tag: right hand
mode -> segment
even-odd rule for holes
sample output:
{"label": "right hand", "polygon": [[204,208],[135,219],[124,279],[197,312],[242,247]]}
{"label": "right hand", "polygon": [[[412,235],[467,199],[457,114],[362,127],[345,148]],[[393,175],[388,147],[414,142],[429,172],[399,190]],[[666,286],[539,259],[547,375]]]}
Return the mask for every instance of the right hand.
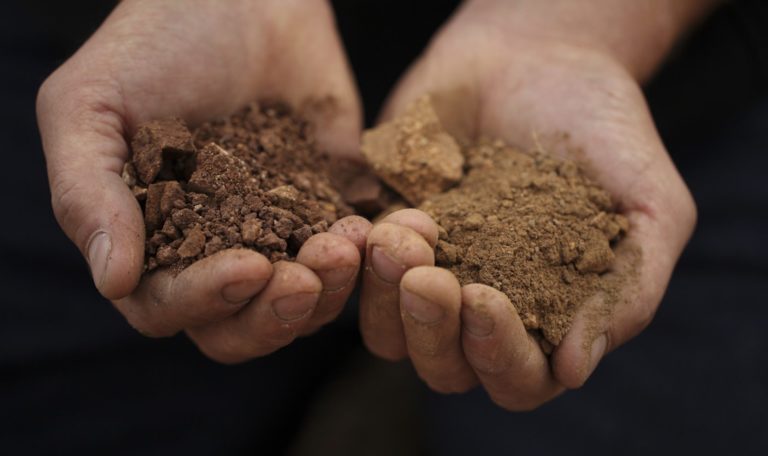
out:
{"label": "right hand", "polygon": [[332,110],[315,119],[320,143],[326,150],[349,154],[356,152],[361,125],[361,107],[335,28],[331,9],[325,0],[288,0],[234,1],[204,0],[170,1],[128,0],[122,2],[83,47],[45,81],[38,94],[37,113],[46,158],[54,213],[61,227],[87,259],[96,285],[138,331],[149,336],[169,336],[184,329],[206,355],[221,362],[237,362],[270,353],[336,317],[354,287],[369,223],[358,216],[339,221],[326,233],[312,237],[300,251],[296,262],[271,263],[263,256],[250,250],[226,250],[194,264],[176,276],[161,270],[142,278],[145,231],[140,207],[119,174],[130,153],[126,141],[143,121],[177,115],[192,124],[227,114],[258,98],[279,98],[297,106],[308,100],[329,96],[334,100]]}

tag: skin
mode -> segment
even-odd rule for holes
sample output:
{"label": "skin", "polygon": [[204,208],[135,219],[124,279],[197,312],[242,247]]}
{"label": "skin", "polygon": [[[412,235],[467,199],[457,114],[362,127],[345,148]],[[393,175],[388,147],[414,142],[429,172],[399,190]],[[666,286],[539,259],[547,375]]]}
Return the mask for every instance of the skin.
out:
{"label": "skin", "polygon": [[270,353],[333,319],[341,310],[355,284],[369,223],[358,216],[340,220],[326,233],[314,236],[301,249],[296,262],[270,263],[265,257],[248,250],[226,250],[196,263],[175,277],[163,271],[141,278],[144,243],[144,226],[140,207],[120,178],[120,171],[129,154],[126,141],[142,121],[175,115],[193,124],[234,111],[255,98],[281,98],[297,106],[307,106],[322,135],[318,139],[323,147],[340,155],[357,153],[361,124],[361,107],[327,2],[319,0],[231,0],[224,5],[218,0],[124,0],[81,49],[45,81],[38,95],[37,113],[47,164],[54,213],[60,225],[88,261],[98,290],[142,333],[156,338],[185,331],[207,356],[230,364]]}
{"label": "skin", "polygon": [[[493,135],[526,147],[542,146],[560,155],[572,150],[551,138],[558,132],[569,131],[571,144],[583,149],[592,173],[614,197],[633,225],[628,241],[644,247],[637,288],[626,290],[626,302],[602,323],[600,336],[587,338],[583,315],[577,315],[571,331],[549,360],[525,331],[513,305],[502,293],[481,284],[460,285],[450,272],[433,267],[437,226],[427,215],[412,209],[393,213],[373,227],[360,217],[345,218],[306,243],[295,263],[270,263],[251,250],[225,251],[194,264],[176,277],[160,271],[142,279],[144,231],[140,207],[121,180],[120,171],[129,154],[126,140],[142,121],[177,114],[192,124],[231,112],[255,98],[281,98],[293,104],[309,106],[325,149],[350,157],[358,150],[361,108],[327,3],[321,0],[230,0],[224,8],[219,0],[123,0],[94,36],[42,85],[38,99],[38,118],[47,162],[54,212],[61,226],[89,262],[96,286],[139,331],[150,336],[168,336],[184,330],[208,357],[229,364],[268,354],[334,319],[350,294],[362,262],[361,329],[367,347],[386,359],[410,358],[420,376],[437,392],[461,392],[480,383],[500,406],[513,410],[533,409],[566,389],[581,386],[604,355],[641,331],[653,317],[674,265],[695,224],[695,204],[661,144],[639,87],[683,32],[717,2],[710,0],[586,0],[577,4],[571,0],[475,0],[467,2],[395,88],[382,118],[401,112],[409,102],[426,91],[442,94],[440,101],[464,115],[446,120],[459,136]],[[627,267],[629,256],[619,252],[617,268]]]}
{"label": "skin", "polygon": [[[466,2],[405,75],[392,94],[381,118],[386,119],[400,112],[414,99],[427,92],[434,93],[438,110],[448,107],[444,122],[452,133],[469,138],[483,133],[528,148],[541,147],[556,154],[567,155],[578,148],[581,152],[576,158],[587,164],[588,172],[607,189],[631,223],[631,231],[617,253],[615,272],[633,266],[632,245],[643,247],[635,281],[622,290],[623,298],[611,314],[599,319],[597,335],[586,330],[585,319],[603,304],[599,295],[587,302],[577,315],[569,332],[549,360],[526,331],[510,300],[500,291],[478,283],[461,286],[451,272],[435,267],[432,249],[437,238],[437,226],[427,215],[413,209],[392,214],[374,226],[368,238],[361,298],[361,333],[371,352],[392,361],[409,357],[419,375],[435,392],[462,392],[479,384],[499,406],[515,411],[534,409],[569,388],[580,388],[605,354],[641,332],[651,321],[663,295],[676,262],[696,223],[695,205],[658,135],[639,85],[650,76],[680,35],[716,2],[677,1],[624,2],[595,0],[589,2],[520,0],[477,0]],[[568,141],[558,140],[560,131],[569,133]]]}

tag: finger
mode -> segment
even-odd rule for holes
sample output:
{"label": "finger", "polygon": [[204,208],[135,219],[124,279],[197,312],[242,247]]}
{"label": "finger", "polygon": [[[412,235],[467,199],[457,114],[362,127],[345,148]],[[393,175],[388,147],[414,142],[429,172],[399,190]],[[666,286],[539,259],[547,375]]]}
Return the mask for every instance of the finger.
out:
{"label": "finger", "polygon": [[356,246],[362,258],[365,252],[366,242],[372,226],[371,222],[360,216],[353,215],[345,217],[337,221],[329,228],[328,232],[342,236],[346,238]]}
{"label": "finger", "polygon": [[312,270],[320,279],[323,287],[317,305],[305,331],[310,332],[335,319],[342,310],[355,285],[360,266],[360,255],[356,246],[348,239],[334,233],[320,233],[307,240],[298,253],[296,261]]}
{"label": "finger", "polygon": [[606,354],[640,333],[652,320],[664,293],[682,244],[660,230],[659,224],[643,213],[634,212],[629,214],[631,226],[628,236],[615,247],[616,260],[610,272],[602,276],[606,289],[615,291],[600,294],[585,302],[574,317],[571,328],[552,356],[553,370],[558,380],[568,388],[577,388],[584,384]]}
{"label": "finger", "polygon": [[424,212],[417,209],[408,208],[396,211],[383,218],[379,223],[391,223],[408,227],[420,234],[433,249],[436,246],[438,238],[438,226],[436,222]]}
{"label": "finger", "polygon": [[470,365],[473,367],[483,386],[493,400],[504,408],[515,411],[530,410],[558,395],[564,389],[552,378],[547,358],[541,350],[537,342],[527,333],[516,310],[505,294],[486,285],[473,284],[462,287],[462,341],[464,352]]}
{"label": "finger", "polygon": [[57,220],[66,234],[77,246],[89,264],[94,282],[101,294],[110,299],[118,299],[126,296],[137,286],[142,270],[144,243],[144,227],[142,214],[136,199],[121,178],[122,166],[129,152],[123,137],[123,120],[109,107],[114,101],[108,96],[94,94],[95,88],[89,87],[90,91],[72,90],[52,77],[43,85],[38,96],[37,115],[47,164],[51,194],[52,207]]}
{"label": "finger", "polygon": [[360,327],[364,343],[371,352],[386,359],[394,360],[402,358],[407,354],[399,308],[399,281],[408,269],[418,266],[434,266],[434,251],[421,235],[412,229],[407,227],[390,223],[380,223],[371,230],[367,242],[367,249],[360,300]]}
{"label": "finger", "polygon": [[551,357],[553,373],[559,382],[566,387],[572,389],[581,387],[593,372],[604,355],[608,347],[608,332],[611,316],[611,304],[604,293],[600,293],[585,302],[574,317],[569,331],[553,352]]}
{"label": "finger", "polygon": [[207,356],[221,363],[235,363],[271,353],[291,343],[295,338],[307,325],[315,308],[322,289],[321,280],[307,267],[298,263],[280,261],[273,265],[274,271],[267,287],[239,312],[222,321],[199,327],[186,329],[190,337]]}
{"label": "finger", "polygon": [[614,299],[615,306],[608,332],[608,351],[622,344],[640,333],[652,320],[664,294],[677,261],[691,235],[696,222],[696,208],[690,195],[680,179],[675,180],[669,177],[670,185],[678,184],[676,190],[660,194],[665,195],[664,202],[652,208],[647,206],[642,210],[631,211],[627,215],[630,225],[628,235],[615,248],[616,258],[610,278],[622,289],[618,299]]}
{"label": "finger", "polygon": [[460,284],[451,272],[444,269],[433,267],[416,267],[405,273],[400,284],[400,303],[408,354],[418,374],[433,390],[443,393],[451,393],[464,392],[477,384],[477,377],[465,358],[461,345],[460,314],[462,297]]}
{"label": "finger", "polygon": [[157,337],[170,336],[185,328],[220,320],[235,313],[263,289],[269,280],[273,269],[271,264],[263,255],[247,250],[230,250],[222,251],[193,264],[177,275],[171,270],[160,270],[149,275],[129,297],[114,302],[116,306],[134,328],[146,335]]}

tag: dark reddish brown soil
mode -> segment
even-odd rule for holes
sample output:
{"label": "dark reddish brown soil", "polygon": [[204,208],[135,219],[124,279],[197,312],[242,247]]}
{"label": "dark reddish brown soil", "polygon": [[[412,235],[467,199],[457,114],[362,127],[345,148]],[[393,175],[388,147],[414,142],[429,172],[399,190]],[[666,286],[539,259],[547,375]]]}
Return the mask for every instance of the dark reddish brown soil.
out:
{"label": "dark reddish brown soil", "polygon": [[338,219],[352,213],[330,181],[329,158],[317,149],[309,124],[284,106],[253,104],[228,118],[206,123],[191,131],[179,119],[153,121],[140,126],[131,143],[132,155],[122,175],[144,210],[147,237],[145,263],[147,272],[159,267],[170,267],[178,271],[201,259],[227,248],[248,248],[263,254],[272,261],[295,258],[299,248],[313,234],[323,232]]}
{"label": "dark reddish brown soil", "polygon": [[[604,277],[615,261],[613,246],[629,229],[627,219],[616,212],[609,196],[599,185],[587,177],[577,164],[538,153],[527,153],[498,141],[480,141],[460,149],[464,160],[456,161],[456,143],[448,140],[427,98],[421,98],[401,117],[365,134],[363,150],[374,170],[405,197],[434,218],[441,230],[436,252],[436,264],[452,271],[462,284],[482,283],[503,291],[515,306],[526,328],[540,340],[543,349],[547,352],[560,343],[570,327],[574,314],[585,301],[599,292],[615,295],[618,282]],[[393,163],[415,163],[416,172],[404,165],[393,171]],[[411,173],[419,178],[412,180],[397,173]],[[413,120],[428,118],[428,122]],[[438,141],[429,138],[444,138]]]}

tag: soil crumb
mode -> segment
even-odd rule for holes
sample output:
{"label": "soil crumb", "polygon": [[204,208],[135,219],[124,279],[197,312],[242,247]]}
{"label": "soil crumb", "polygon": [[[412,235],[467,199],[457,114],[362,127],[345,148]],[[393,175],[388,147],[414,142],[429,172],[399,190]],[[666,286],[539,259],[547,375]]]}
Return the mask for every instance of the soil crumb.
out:
{"label": "soil crumb", "polygon": [[408,108],[404,114],[372,130],[365,132],[362,145],[363,154],[377,175],[411,204],[418,205],[429,195],[443,191],[459,182],[462,176],[464,159],[457,141],[445,131],[434,109],[430,98],[426,96],[419,99]]}
{"label": "soil crumb", "polygon": [[310,125],[283,104],[252,104],[230,117],[205,123],[192,131],[179,119],[167,119],[148,122],[140,126],[131,142],[132,156],[123,169],[123,179],[132,190],[144,210],[146,233],[145,271],[167,266],[179,272],[194,262],[228,248],[248,248],[263,254],[273,262],[285,259],[294,259],[299,249],[311,235],[325,231],[339,218],[354,213],[331,183],[329,158],[317,149]]}
{"label": "soil crumb", "polygon": [[[418,207],[434,218],[441,230],[436,250],[436,264],[452,271],[462,284],[479,283],[491,286],[505,293],[516,308],[525,326],[538,340],[547,354],[560,343],[570,327],[575,312],[590,298],[601,292],[616,297],[617,282],[604,274],[612,268],[615,257],[613,246],[629,229],[628,219],[616,213],[609,194],[587,176],[577,164],[548,156],[540,152],[524,152],[502,142],[482,139],[462,148],[466,171],[453,189],[432,187],[425,194],[424,187],[417,185],[406,193],[419,195],[423,199]],[[408,133],[394,131],[399,124],[396,120],[370,133],[367,137],[389,135],[400,138]],[[439,148],[429,146],[428,161],[446,162],[453,159],[444,157]],[[442,150],[451,158],[455,151],[453,145]],[[420,170],[436,168],[437,164],[424,163]],[[419,158],[426,155],[421,151],[413,153]],[[416,105],[422,104],[429,101],[423,97]],[[379,138],[376,143],[387,143],[387,139]],[[388,174],[384,172],[380,176],[387,182]]]}

